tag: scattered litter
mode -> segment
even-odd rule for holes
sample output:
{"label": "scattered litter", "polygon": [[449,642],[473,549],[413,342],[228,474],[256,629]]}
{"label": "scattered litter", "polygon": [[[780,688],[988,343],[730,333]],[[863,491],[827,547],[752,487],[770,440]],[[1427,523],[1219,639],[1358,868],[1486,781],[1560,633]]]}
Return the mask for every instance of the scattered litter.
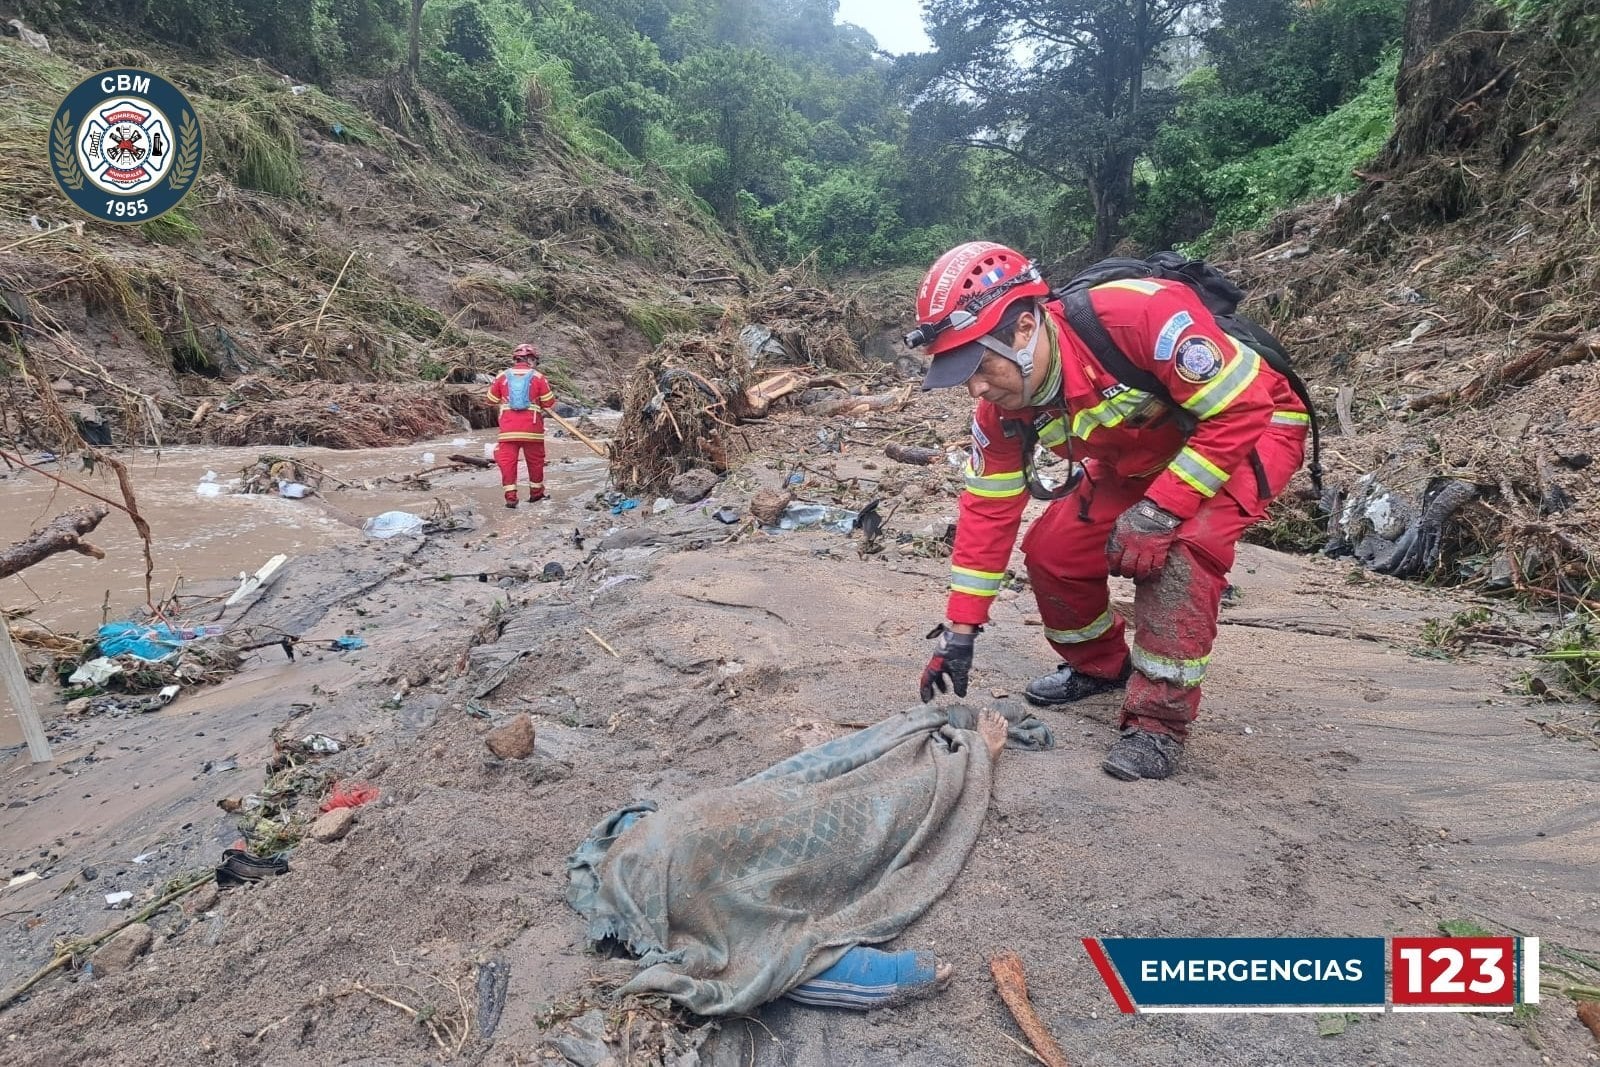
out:
{"label": "scattered litter", "polygon": [[143,865],[148,863],[160,854],[156,851],[144,853],[134,857],[131,862],[137,865]]}
{"label": "scattered litter", "polygon": [[776,526],[783,531],[819,527],[847,534],[851,532],[857,519],[857,512],[836,506],[794,502],[785,507]]}
{"label": "scattered litter", "polygon": [[307,747],[311,752],[321,754],[334,754],[341,750],[341,742],[325,734],[314,734],[301,739],[301,744]]}
{"label": "scattered litter", "polygon": [[121,673],[122,667],[110,659],[103,656],[88,661],[80,665],[68,678],[68,684],[75,687],[89,685],[104,687],[112,678]]}
{"label": "scattered litter", "polygon": [[207,761],[202,765],[201,774],[219,773],[236,770],[239,766],[237,759],[231,756],[219,761]]}
{"label": "scattered litter", "polygon": [[356,808],[375,800],[380,796],[380,789],[365,782],[352,783],[348,785],[334,782],[328,797],[320,806],[320,811],[325,813],[339,808]]}
{"label": "scattered litter", "polygon": [[421,456],[421,460],[424,465],[432,465],[435,461],[435,454],[431,452],[424,452]]}
{"label": "scattered litter", "polygon": [[652,505],[651,510],[651,514],[661,514],[671,509],[673,505],[673,501],[665,497],[658,497]]}
{"label": "scattered litter", "polygon": [[486,458],[493,458],[496,451],[496,444],[493,442],[485,442],[482,447],[483,455]]}
{"label": "scattered litter", "polygon": [[310,87],[305,84],[297,84],[290,87],[291,94],[297,96],[303,95],[309,91]]}
{"label": "scattered litter", "polygon": [[718,509],[712,516],[716,521],[728,525],[733,525],[738,523],[740,518],[739,513],[733,508],[724,506]]}
{"label": "scattered litter", "polygon": [[610,513],[614,515],[619,515],[623,512],[633,510],[639,507],[640,501],[634,498],[624,498],[612,506]]}
{"label": "scattered litter", "polygon": [[23,885],[40,878],[38,871],[27,871],[29,872],[12,877],[7,884],[7,889]]}
{"label": "scattered litter", "polygon": [[224,602],[224,606],[233,606],[270,582],[289,558],[283,554],[272,556],[253,576],[243,572],[239,574],[240,587]]}
{"label": "scattered litter", "polygon": [[294,499],[302,499],[314,493],[313,488],[301,482],[285,481],[279,481],[278,486],[279,493],[283,498]]}
{"label": "scattered litter", "polygon": [[133,895],[132,891],[119,891],[106,894],[104,898],[108,906],[114,909],[121,909],[126,903],[132,899]]}
{"label": "scattered litter", "polygon": [[220,497],[227,494],[227,490],[225,486],[214,482],[207,482],[203,481],[196,486],[196,495],[201,497],[212,498]]}
{"label": "scattered litter", "polygon": [[462,447],[471,443],[469,439],[458,437],[451,440],[452,447]]}
{"label": "scattered litter", "polygon": [[793,472],[787,477],[786,484],[790,486],[799,486],[804,484],[805,480],[805,475],[801,472]]}
{"label": "scattered litter", "polygon": [[422,533],[426,521],[420,517],[404,511],[389,511],[368,519],[361,528],[369,536],[380,539],[387,539],[397,536]]}
{"label": "scattered litter", "polygon": [[330,645],[330,650],[337,651],[349,651],[360,650],[366,648],[366,642],[359,636],[346,635],[334,639]]}

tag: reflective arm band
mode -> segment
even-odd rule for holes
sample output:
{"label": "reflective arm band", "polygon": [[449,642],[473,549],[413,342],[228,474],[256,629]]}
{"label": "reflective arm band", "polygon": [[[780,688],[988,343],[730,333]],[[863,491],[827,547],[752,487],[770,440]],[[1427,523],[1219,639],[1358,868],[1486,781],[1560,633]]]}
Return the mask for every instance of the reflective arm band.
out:
{"label": "reflective arm band", "polygon": [[1295,411],[1279,411],[1274,413],[1271,419],[1271,425],[1309,427],[1310,418],[1307,413]]}
{"label": "reflective arm band", "polygon": [[1185,446],[1167,468],[1172,473],[1206,498],[1213,497],[1229,479],[1229,475],[1192,448]]}
{"label": "reflective arm band", "polygon": [[1261,360],[1254,350],[1235,343],[1238,353],[1219,375],[1182,402],[1182,406],[1200,420],[1212,418],[1227,408],[1255,379],[1259,372]]}
{"label": "reflective arm band", "polygon": [[964,469],[966,490],[979,497],[995,499],[1014,497],[1026,492],[1026,484],[1023,472],[1019,471],[988,475],[978,475],[973,473],[970,461]]}
{"label": "reflective arm band", "polygon": [[952,565],[950,591],[982,597],[995,597],[1000,590],[1004,577],[1004,572],[986,572]]}

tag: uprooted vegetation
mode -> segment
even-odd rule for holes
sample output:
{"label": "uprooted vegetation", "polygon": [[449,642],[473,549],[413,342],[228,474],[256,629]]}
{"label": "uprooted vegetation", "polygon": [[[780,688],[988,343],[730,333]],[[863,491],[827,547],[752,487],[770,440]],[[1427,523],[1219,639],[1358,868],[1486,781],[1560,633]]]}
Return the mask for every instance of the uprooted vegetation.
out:
{"label": "uprooted vegetation", "polygon": [[[18,344],[43,374],[105,417],[117,444],[229,440],[278,421],[270,407],[211,426],[223,409],[272,402],[239,395],[234,384],[249,377],[325,410],[346,400],[334,387],[393,381],[469,383],[500,368],[512,343],[536,337],[545,353],[545,371],[566,397],[601,399],[608,377],[650,349],[665,331],[720,318],[715,289],[695,284],[696,267],[739,279],[748,267],[699,207],[577,154],[551,131],[511,144],[488,142],[457,121],[447,106],[415,88],[407,102],[387,83],[349,82],[337,96],[275,76],[258,64],[217,72],[170,55],[123,52],[78,56],[70,39],[49,55],[0,39],[0,76],[9,85],[7,116],[0,120],[0,181],[14,196],[0,211],[0,336],[8,342],[0,388],[20,397]],[[60,98],[88,72],[111,61],[164,71],[188,93],[207,129],[206,163],[194,191],[173,213],[135,227],[115,227],[73,217],[38,153]],[[431,415],[382,435],[353,434],[359,443],[394,443],[440,429]],[[292,426],[260,443],[316,439]]]}
{"label": "uprooted vegetation", "polygon": [[[624,417],[610,457],[613,481],[628,489],[659,491],[676,474],[698,466],[724,473],[750,444],[738,423],[765,415],[770,401],[832,380],[809,377],[865,368],[862,348],[872,325],[860,301],[825,291],[809,269],[804,267],[780,273],[747,300],[732,300],[720,322],[708,331],[665,334],[657,349],[635,367],[624,402]],[[761,379],[775,376],[783,380],[780,388],[761,389]]]}
{"label": "uprooted vegetation", "polygon": [[[1267,230],[1235,242],[1225,254],[1258,296],[1252,309],[1286,336],[1321,394],[1331,482],[1342,485],[1327,532],[1311,500],[1287,500],[1271,530],[1299,532],[1300,548],[1328,539],[1389,570],[1570,607],[1600,602],[1600,482],[1591,463],[1600,446],[1600,233],[1595,227],[1600,86],[1589,63],[1596,41],[1594,0],[1552,5],[1515,31],[1500,10],[1491,8],[1402,76],[1395,135],[1354,197],[1284,213]],[[1409,552],[1402,540],[1436,501],[1448,511],[1442,530],[1418,532]]]}

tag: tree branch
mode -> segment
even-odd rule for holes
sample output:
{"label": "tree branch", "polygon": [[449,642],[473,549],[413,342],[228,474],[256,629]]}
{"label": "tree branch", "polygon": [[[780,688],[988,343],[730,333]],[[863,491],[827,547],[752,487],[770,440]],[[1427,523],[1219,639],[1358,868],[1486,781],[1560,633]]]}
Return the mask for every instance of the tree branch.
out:
{"label": "tree branch", "polygon": [[8,548],[0,551],[0,578],[4,578],[35,564],[52,555],[65,551],[73,551],[99,559],[104,559],[104,551],[82,540],[80,536],[93,530],[110,512],[105,505],[97,504],[92,507],[78,508],[59,515],[46,526]]}
{"label": "tree branch", "polygon": [[1076,176],[1064,173],[1039,162],[1013,147],[1002,143],[973,138],[964,138],[955,142],[965,147],[997,151],[1009,156],[1028,167],[1064,185],[1077,184],[1081,179]]}

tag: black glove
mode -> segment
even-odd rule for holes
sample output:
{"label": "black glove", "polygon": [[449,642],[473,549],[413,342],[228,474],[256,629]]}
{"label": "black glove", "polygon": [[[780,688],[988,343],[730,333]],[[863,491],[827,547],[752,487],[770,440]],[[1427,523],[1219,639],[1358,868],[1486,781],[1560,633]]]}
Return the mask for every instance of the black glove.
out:
{"label": "black glove", "polygon": [[921,700],[925,703],[933,699],[935,688],[941,693],[953,690],[957,697],[966,697],[969,677],[972,664],[976,633],[961,633],[950,630],[942,623],[927,634],[928,639],[938,637],[938,644],[921,676],[920,689]]}

